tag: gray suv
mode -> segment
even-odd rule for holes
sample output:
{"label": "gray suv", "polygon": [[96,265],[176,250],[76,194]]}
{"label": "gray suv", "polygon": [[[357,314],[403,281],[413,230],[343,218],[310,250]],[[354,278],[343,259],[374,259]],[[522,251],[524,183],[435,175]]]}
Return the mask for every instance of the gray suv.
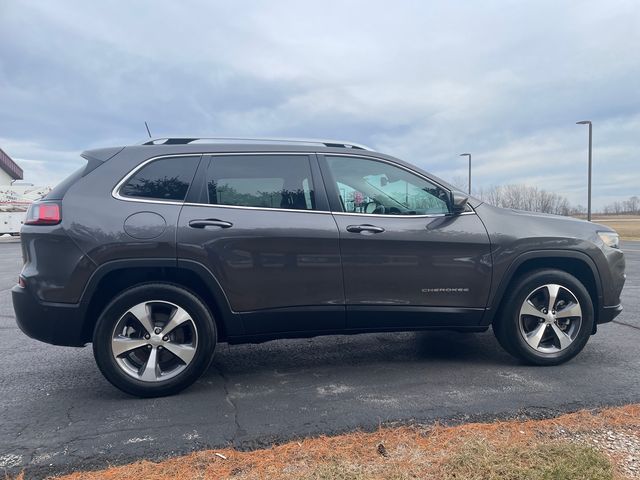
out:
{"label": "gray suv", "polygon": [[141,145],[93,150],[81,154],[88,163],[30,208],[21,236],[24,266],[12,294],[18,325],[28,336],[57,345],[82,346],[91,342],[98,366],[108,380],[123,391],[140,396],[170,395],[193,383],[210,365],[217,342],[259,342],[276,338],[348,333],[442,329],[477,332],[492,328],[503,348],[528,363],[554,366],[579,354],[599,324],[611,321],[621,310],[620,295],[624,282],[624,258],[615,232],[608,227],[574,219],[496,208],[467,195],[418,167],[359,145],[333,141],[169,138],[149,141]]}

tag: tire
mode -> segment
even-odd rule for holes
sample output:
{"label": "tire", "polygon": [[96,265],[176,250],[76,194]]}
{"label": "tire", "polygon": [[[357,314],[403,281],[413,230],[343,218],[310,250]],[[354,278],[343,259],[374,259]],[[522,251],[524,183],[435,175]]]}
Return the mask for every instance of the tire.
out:
{"label": "tire", "polygon": [[530,272],[517,279],[504,298],[500,316],[494,321],[493,330],[500,344],[507,352],[529,364],[546,366],[564,363],[578,354],[585,346],[593,330],[594,322],[594,312],[593,301],[584,285],[575,277],[564,271],[552,269],[544,269]]}
{"label": "tire", "polygon": [[96,363],[106,379],[123,392],[140,397],[157,397],[175,394],[192,384],[204,373],[211,363],[217,340],[217,332],[215,322],[209,309],[197,296],[180,286],[164,283],[149,283],[139,285],[124,291],[114,298],[105,308],[98,319],[93,336],[93,350]]}

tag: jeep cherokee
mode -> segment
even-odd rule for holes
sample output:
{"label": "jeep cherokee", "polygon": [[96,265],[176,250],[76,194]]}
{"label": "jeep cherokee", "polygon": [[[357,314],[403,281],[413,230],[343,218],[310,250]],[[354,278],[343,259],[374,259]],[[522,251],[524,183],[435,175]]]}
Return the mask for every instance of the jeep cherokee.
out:
{"label": "jeep cherokee", "polygon": [[617,234],[608,227],[570,218],[497,208],[465,194],[440,179],[412,165],[359,145],[334,141],[170,138],[147,141],[142,145],[92,150],[82,154],[87,163],[30,208],[21,235],[24,265],[12,294],[18,325],[28,336],[57,345],[82,346],[92,342],[96,363],[106,378],[119,389],[139,397],[173,394],[194,382],[210,365],[217,342],[239,343],[328,334],[443,329],[478,332],[492,328],[501,345],[513,355],[531,364],[552,365],[567,361],[581,351],[598,324],[611,321],[621,310],[620,295],[624,282],[624,260]]}

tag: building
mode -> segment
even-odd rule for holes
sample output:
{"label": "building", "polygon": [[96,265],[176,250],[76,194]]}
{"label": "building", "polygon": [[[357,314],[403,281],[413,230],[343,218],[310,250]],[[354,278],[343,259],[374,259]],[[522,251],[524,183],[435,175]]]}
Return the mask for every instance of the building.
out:
{"label": "building", "polygon": [[23,180],[23,171],[0,147],[0,185],[11,185],[14,180]]}
{"label": "building", "polygon": [[0,148],[0,235],[8,234],[13,235],[18,234],[25,219],[27,209],[32,202],[47,193],[46,189],[39,188],[32,185],[16,184],[12,182],[23,179],[23,170]]}

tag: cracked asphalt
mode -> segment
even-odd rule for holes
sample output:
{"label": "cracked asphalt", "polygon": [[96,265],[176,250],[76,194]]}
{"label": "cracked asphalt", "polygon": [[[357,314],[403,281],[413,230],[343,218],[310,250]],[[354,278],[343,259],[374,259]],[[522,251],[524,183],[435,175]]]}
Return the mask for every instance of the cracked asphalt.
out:
{"label": "cracked asphalt", "polygon": [[212,367],[195,385],[176,397],[140,400],[122,394],[103,379],[94,362],[90,348],[53,347],[27,338],[16,326],[9,292],[21,267],[18,243],[0,243],[0,250],[0,473],[14,474],[24,469],[28,479],[81,468],[87,469],[144,458],[157,459],[194,450],[232,445],[241,448],[252,448],[303,436],[336,433],[356,429],[370,430],[387,423],[482,420],[509,417],[543,417],[587,407],[640,402],[640,242],[625,242],[628,280],[623,295],[624,312],[614,323],[603,325],[578,357],[561,367],[525,367],[501,350],[491,332],[476,334],[440,332],[358,335],[275,341],[257,345],[220,345]]}

